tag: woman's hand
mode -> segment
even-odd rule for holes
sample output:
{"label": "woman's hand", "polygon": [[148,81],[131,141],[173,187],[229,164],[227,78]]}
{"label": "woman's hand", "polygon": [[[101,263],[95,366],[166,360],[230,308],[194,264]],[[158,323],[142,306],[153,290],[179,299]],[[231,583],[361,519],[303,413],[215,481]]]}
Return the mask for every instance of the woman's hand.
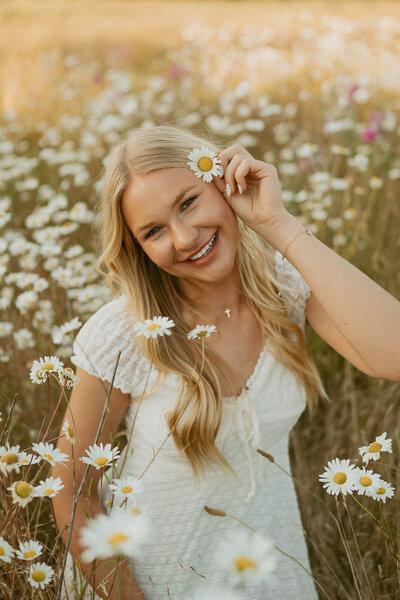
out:
{"label": "woman's hand", "polygon": [[276,168],[270,164],[254,159],[252,155],[239,144],[235,144],[217,154],[224,169],[224,176],[220,178],[216,176],[213,180],[215,184],[237,216],[246,224],[259,234],[261,228],[265,232],[269,225],[273,226],[279,221],[284,222],[290,215],[286,210],[282,201],[281,188]]}

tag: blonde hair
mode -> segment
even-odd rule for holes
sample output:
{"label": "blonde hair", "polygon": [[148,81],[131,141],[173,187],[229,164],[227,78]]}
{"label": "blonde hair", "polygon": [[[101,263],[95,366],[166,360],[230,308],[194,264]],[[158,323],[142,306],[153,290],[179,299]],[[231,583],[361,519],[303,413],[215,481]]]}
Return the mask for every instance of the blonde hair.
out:
{"label": "blonde hair", "polygon": [[[232,377],[225,362],[207,348],[202,375],[199,380],[198,372],[202,359],[201,344],[187,339],[188,327],[182,317],[182,307],[193,309],[188,300],[178,288],[177,278],[161,269],[149,259],[126,225],[121,208],[121,198],[135,174],[144,174],[157,169],[176,167],[187,167],[188,154],[194,148],[205,145],[219,153],[220,148],[212,142],[183,129],[167,125],[135,130],[111,152],[106,167],[102,200],[100,206],[102,252],[96,264],[98,271],[104,276],[108,286],[116,295],[127,294],[127,310],[131,310],[137,323],[158,315],[170,317],[176,325],[171,336],[161,336],[153,340],[137,336],[136,341],[142,345],[142,350],[164,377],[169,371],[178,375],[181,383],[179,395],[167,419],[177,447],[186,454],[196,477],[203,473],[205,464],[217,464],[223,468],[232,469],[216,445],[215,441],[221,422],[223,400],[220,381],[229,388]],[[248,306],[261,325],[264,344],[268,337],[270,350],[279,361],[290,370],[304,387],[310,404],[320,395],[325,397],[325,392],[313,361],[308,357],[301,328],[286,316],[285,303],[277,294],[278,284],[273,273],[273,252],[261,238],[238,218],[239,240],[236,257],[240,276],[241,292],[247,300]]]}

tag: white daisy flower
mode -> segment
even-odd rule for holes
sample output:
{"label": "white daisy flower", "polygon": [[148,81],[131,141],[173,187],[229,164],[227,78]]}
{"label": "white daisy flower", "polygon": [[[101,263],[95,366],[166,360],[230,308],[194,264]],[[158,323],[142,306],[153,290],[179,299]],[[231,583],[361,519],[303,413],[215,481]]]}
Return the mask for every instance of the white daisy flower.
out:
{"label": "white daisy flower", "polygon": [[27,481],[22,480],[14,482],[10,487],[6,488],[11,491],[12,499],[13,504],[18,504],[22,507],[25,507],[36,495],[36,488],[28,483]]}
{"label": "white daisy flower", "polygon": [[54,570],[50,566],[45,563],[40,563],[38,562],[31,565],[29,569],[29,575],[28,580],[31,585],[36,588],[45,589],[45,586],[51,582],[54,574]]}
{"label": "white daisy flower", "polygon": [[86,457],[81,457],[80,460],[85,463],[95,467],[97,470],[104,467],[108,466],[118,457],[120,453],[118,448],[111,449],[111,444],[106,444],[104,447],[101,442],[99,445],[95,444],[93,446],[89,446],[89,450],[86,449],[85,452],[89,455]]}
{"label": "white daisy flower", "polygon": [[358,493],[360,495],[369,495],[371,491],[377,489],[380,478],[379,474],[375,473],[371,470],[367,470],[366,468],[354,468],[351,474],[352,479],[354,484],[354,488]]}
{"label": "white daisy flower", "polygon": [[63,433],[68,440],[73,444],[76,442],[76,435],[75,431],[69,424],[68,420],[66,419],[63,425],[62,430]]}
{"label": "white daisy flower", "polygon": [[30,375],[31,381],[35,383],[41,384],[45,382],[50,374],[51,373],[57,372],[63,368],[63,363],[55,356],[45,356],[44,358],[40,358],[39,361],[34,360],[31,368]]}
{"label": "white daisy flower", "polygon": [[117,501],[123,502],[123,501],[127,500],[130,507],[132,507],[132,505],[136,505],[136,495],[139,494],[142,489],[142,481],[132,475],[128,475],[128,476],[121,479],[114,479],[112,483],[109,486],[113,493]]}
{"label": "white daisy flower", "polygon": [[40,442],[41,443],[33,443],[32,448],[42,459],[48,462],[53,466],[58,462],[62,463],[69,460],[68,455],[55,448],[53,444]]}
{"label": "white daisy flower", "polygon": [[80,543],[86,548],[82,555],[83,560],[90,562],[97,558],[106,558],[113,555],[137,556],[140,551],[143,542],[147,541],[150,531],[150,524],[147,517],[141,514],[134,515],[130,512],[120,510],[116,510],[108,515],[101,514],[90,521],[87,526],[80,530]]}
{"label": "white daisy flower", "polygon": [[189,162],[186,163],[194,173],[196,177],[201,178],[206,182],[211,182],[214,175],[215,176],[222,177],[223,173],[223,169],[221,165],[221,160],[217,158],[217,153],[209,149],[205,146],[202,146],[201,149],[194,149],[188,154]]}
{"label": "white daisy flower", "polygon": [[4,561],[5,562],[10,563],[12,558],[13,558],[15,550],[12,547],[1,535],[0,537],[0,561]]}
{"label": "white daisy flower", "polygon": [[19,550],[15,551],[17,557],[22,560],[30,561],[35,559],[42,554],[43,546],[38,541],[34,540],[30,540],[25,542],[19,542]]}
{"label": "white daisy flower", "polygon": [[143,323],[139,323],[135,324],[134,329],[138,335],[144,335],[148,338],[155,338],[159,336],[167,335],[171,335],[170,328],[174,327],[175,323],[171,320],[166,317],[157,316],[152,319],[148,319]]}
{"label": "white daisy flower", "polygon": [[351,476],[354,465],[350,463],[350,459],[340,460],[338,458],[328,462],[328,467],[325,467],[325,472],[318,477],[321,482],[325,482],[323,486],[329,494],[338,495],[340,491],[345,495],[352,492],[354,488],[353,480]]}
{"label": "white daisy flower", "polygon": [[0,446],[0,471],[5,475],[13,471],[19,474],[20,468],[20,463],[22,452],[20,452],[20,445],[10,446],[7,442],[6,446]]}
{"label": "white daisy flower", "polygon": [[58,478],[48,477],[45,481],[41,480],[39,486],[36,487],[36,494],[39,496],[44,496],[53,497],[58,494],[59,491],[64,488],[61,478],[57,477]]}
{"label": "white daisy flower", "polygon": [[81,327],[82,323],[78,318],[79,317],[74,317],[72,320],[65,323],[59,327],[55,328],[52,333],[52,339],[55,344],[59,344],[63,340],[64,336]]}
{"label": "white daisy flower", "polygon": [[59,382],[61,386],[65,386],[66,389],[70,389],[76,385],[81,379],[74,373],[73,369],[69,368],[70,367],[65,367],[58,371],[58,376]]}
{"label": "white daisy flower", "polygon": [[376,490],[372,490],[368,495],[375,500],[385,503],[387,498],[393,497],[395,489],[390,483],[383,481],[385,480],[379,479],[379,486]]}
{"label": "white daisy flower", "polygon": [[208,337],[210,337],[211,333],[217,332],[216,326],[212,325],[197,325],[195,328],[190,331],[187,335],[188,339],[193,339],[197,338],[200,339]]}
{"label": "white daisy flower", "polygon": [[243,530],[236,530],[226,539],[220,545],[213,556],[218,569],[222,570],[232,586],[249,581],[253,583],[259,583],[267,581],[271,576],[277,565],[277,554],[271,541],[260,536]]}
{"label": "white daisy flower", "polygon": [[19,453],[19,462],[20,466],[26,466],[32,464],[36,464],[40,462],[42,457],[38,456],[23,451]]}
{"label": "white daisy flower", "polygon": [[376,437],[374,442],[367,446],[363,446],[359,448],[359,452],[362,458],[363,462],[368,463],[370,459],[376,461],[380,459],[380,453],[385,451],[386,452],[392,453],[392,439],[386,439],[387,432],[385,432],[380,436]]}

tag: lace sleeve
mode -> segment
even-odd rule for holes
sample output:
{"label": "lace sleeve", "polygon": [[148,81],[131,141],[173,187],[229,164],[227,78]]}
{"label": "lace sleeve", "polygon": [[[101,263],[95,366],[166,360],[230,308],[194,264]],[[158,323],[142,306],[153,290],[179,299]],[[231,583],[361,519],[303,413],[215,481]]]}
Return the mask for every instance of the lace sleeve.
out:
{"label": "lace sleeve", "polygon": [[288,317],[294,321],[304,330],[305,322],[305,312],[307,299],[310,297],[311,289],[296,268],[286,259],[282,260],[282,256],[280,252],[276,252],[275,257],[275,271],[278,281],[282,281],[282,295],[287,307],[287,311]]}
{"label": "lace sleeve", "polygon": [[73,355],[71,359],[73,364],[83,369],[88,373],[106,381],[111,381],[119,351],[121,354],[113,386],[128,394],[136,396],[142,392],[148,369],[148,361],[135,343],[135,335],[132,329],[131,314],[124,311],[125,297],[121,297],[106,304],[90,317],[79,332],[73,345]]}

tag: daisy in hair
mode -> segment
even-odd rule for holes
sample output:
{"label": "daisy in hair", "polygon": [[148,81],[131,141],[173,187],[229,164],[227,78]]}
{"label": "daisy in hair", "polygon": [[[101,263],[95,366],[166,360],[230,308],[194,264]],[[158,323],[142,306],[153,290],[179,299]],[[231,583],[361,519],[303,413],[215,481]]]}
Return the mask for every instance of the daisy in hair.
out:
{"label": "daisy in hair", "polygon": [[15,551],[17,557],[22,560],[30,561],[35,559],[42,554],[43,547],[42,544],[35,540],[31,540],[24,542],[19,542],[19,549]]}
{"label": "daisy in hair", "polygon": [[150,524],[147,517],[141,514],[133,514],[129,511],[115,510],[108,515],[100,514],[89,522],[88,525],[80,530],[80,544],[86,548],[82,555],[83,560],[87,561],[91,561],[97,558],[105,558],[115,555],[122,555],[131,557],[137,556],[143,543],[148,539],[150,532]]}
{"label": "daisy in hair", "polygon": [[45,356],[44,358],[40,358],[39,361],[35,360],[33,362],[30,373],[30,378],[33,383],[42,384],[45,382],[50,375],[50,373],[56,373],[63,368],[63,363],[55,356]]}
{"label": "daisy in hair", "polygon": [[20,445],[10,446],[7,442],[6,446],[0,446],[0,471],[5,475],[13,471],[19,474],[20,468],[20,461],[23,454],[20,450]]}
{"label": "daisy in hair", "polygon": [[33,443],[32,448],[42,459],[48,462],[53,466],[57,463],[62,463],[69,460],[68,455],[55,448],[52,443],[45,443],[41,442],[39,443]]}
{"label": "daisy in hair", "polygon": [[142,481],[132,475],[128,475],[127,477],[120,479],[114,479],[112,483],[109,486],[113,493],[117,502],[124,502],[126,499],[129,507],[136,506],[136,495],[141,491],[143,486]]}
{"label": "daisy in hair", "polygon": [[353,469],[351,476],[353,480],[355,492],[356,490],[359,495],[369,495],[371,491],[377,489],[380,479],[379,474],[375,473],[371,470],[367,470],[366,468],[357,468],[357,467]]}
{"label": "daisy in hair", "polygon": [[386,439],[387,432],[385,432],[380,436],[376,437],[374,442],[367,446],[363,446],[359,448],[359,452],[362,458],[363,462],[368,463],[370,459],[376,461],[380,459],[380,452],[387,452],[392,453],[392,439]]}
{"label": "daisy in hair", "polygon": [[391,484],[383,480],[379,480],[379,487],[375,490],[371,490],[369,496],[375,500],[385,503],[386,499],[390,499],[394,495],[395,489]]}
{"label": "daisy in hair", "polygon": [[337,495],[341,492],[344,495],[351,493],[354,489],[354,484],[352,476],[352,472],[354,468],[354,464],[350,464],[350,459],[340,460],[337,458],[329,462],[323,474],[319,475],[319,480],[324,483],[323,487],[326,488],[327,493]]}
{"label": "daisy in hair", "polygon": [[232,586],[238,585],[248,582],[257,583],[266,582],[270,579],[277,566],[277,554],[271,541],[260,536],[246,531],[238,529],[231,534],[229,538],[224,540],[217,549],[214,555],[215,562],[225,575],[226,578]]}
{"label": "daisy in hair", "polygon": [[174,322],[166,317],[157,316],[152,319],[148,319],[143,322],[145,323],[137,323],[134,327],[134,331],[139,335],[144,335],[148,338],[155,338],[159,336],[167,335],[171,335],[170,329],[175,326]]}
{"label": "daisy in hair", "polygon": [[188,154],[189,162],[186,163],[194,173],[196,177],[201,178],[206,182],[211,182],[214,176],[222,177],[223,173],[221,162],[217,157],[217,153],[209,149],[204,145],[199,149],[194,149]]}
{"label": "daisy in hair", "polygon": [[36,495],[36,488],[27,482],[27,481],[21,480],[15,482],[7,488],[11,492],[12,498],[12,503],[20,505],[18,506],[25,507]]}
{"label": "daisy in hair", "polygon": [[40,481],[40,485],[36,487],[36,494],[39,496],[44,496],[53,497],[59,493],[64,487],[61,478],[57,477],[58,478],[49,477],[44,480]]}
{"label": "daisy in hair", "polygon": [[84,451],[89,455],[86,457],[81,457],[80,460],[85,463],[95,467],[97,470],[104,467],[109,466],[119,456],[120,452],[118,448],[111,448],[111,444],[109,443],[104,446],[101,442],[99,445],[95,444]]}
{"label": "daisy in hair", "polygon": [[188,339],[200,339],[208,337],[210,337],[211,333],[217,332],[216,326],[212,325],[197,325],[195,328],[190,331],[187,335]]}
{"label": "daisy in hair", "polygon": [[29,575],[28,580],[31,586],[44,590],[46,585],[48,585],[53,580],[54,570],[50,566],[45,563],[40,563],[38,562],[31,565],[29,569]]}
{"label": "daisy in hair", "polygon": [[14,549],[1,535],[0,538],[0,561],[10,563],[14,555],[15,550]]}

